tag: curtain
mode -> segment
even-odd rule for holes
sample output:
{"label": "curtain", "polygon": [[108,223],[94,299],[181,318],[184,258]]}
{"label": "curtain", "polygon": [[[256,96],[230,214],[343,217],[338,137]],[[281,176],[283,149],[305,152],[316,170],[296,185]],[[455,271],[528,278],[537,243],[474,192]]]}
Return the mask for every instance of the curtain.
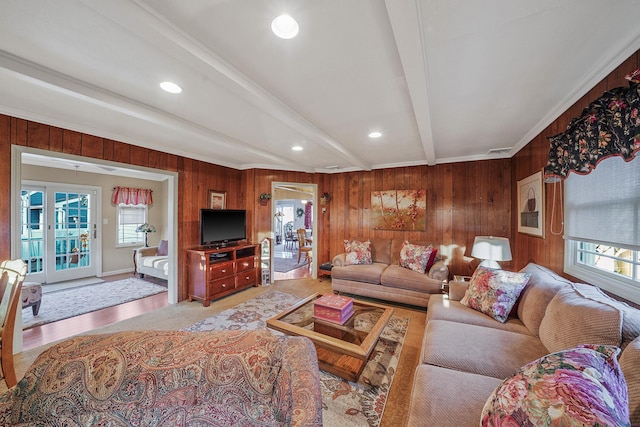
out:
{"label": "curtain", "polygon": [[144,189],[123,187],[114,187],[113,191],[112,202],[115,205],[121,204],[136,205],[141,204],[150,205],[153,203],[152,196],[152,190],[148,189]]}
{"label": "curtain", "polygon": [[564,133],[550,137],[550,150],[547,164],[545,168],[545,182],[555,182],[566,179],[569,173],[586,174],[590,173],[601,160],[614,156],[620,156],[629,162],[640,150],[640,68],[625,77],[629,80],[629,87],[619,87],[606,92],[582,111],[581,116],[572,120]]}
{"label": "curtain", "polygon": [[308,201],[305,205],[305,209],[304,228],[308,230],[312,228],[312,202]]}

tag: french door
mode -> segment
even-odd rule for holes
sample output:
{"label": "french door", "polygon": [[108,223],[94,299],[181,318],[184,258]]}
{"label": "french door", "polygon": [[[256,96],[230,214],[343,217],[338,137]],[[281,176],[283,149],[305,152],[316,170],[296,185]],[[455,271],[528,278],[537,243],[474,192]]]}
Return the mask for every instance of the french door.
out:
{"label": "french door", "polygon": [[99,189],[93,187],[47,184],[40,186],[23,185],[21,192],[21,228],[22,234],[21,257],[28,263],[28,280],[50,283],[87,277],[96,275],[97,269],[95,254],[99,246],[97,240],[96,206]]}

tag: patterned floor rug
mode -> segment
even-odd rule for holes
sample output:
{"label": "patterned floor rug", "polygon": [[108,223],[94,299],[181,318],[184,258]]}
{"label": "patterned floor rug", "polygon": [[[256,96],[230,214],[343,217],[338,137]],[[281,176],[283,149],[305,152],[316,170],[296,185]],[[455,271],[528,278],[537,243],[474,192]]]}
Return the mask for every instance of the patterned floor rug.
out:
{"label": "patterned floor rug", "polygon": [[[367,426],[374,427],[379,425],[398,362],[409,322],[409,318],[399,318],[394,316],[384,330],[371,358],[367,364],[357,383],[346,381],[332,374],[321,371],[323,402],[323,425],[348,427],[355,426]],[[266,328],[266,320],[287,308],[299,300],[296,296],[274,290],[204,320],[184,329],[190,331],[221,330],[244,330]]]}
{"label": "patterned floor rug", "polygon": [[33,317],[32,309],[28,307],[22,310],[23,330],[87,313],[142,298],[162,292],[166,292],[168,288],[134,277],[121,280],[77,287],[44,293],[38,315]]}

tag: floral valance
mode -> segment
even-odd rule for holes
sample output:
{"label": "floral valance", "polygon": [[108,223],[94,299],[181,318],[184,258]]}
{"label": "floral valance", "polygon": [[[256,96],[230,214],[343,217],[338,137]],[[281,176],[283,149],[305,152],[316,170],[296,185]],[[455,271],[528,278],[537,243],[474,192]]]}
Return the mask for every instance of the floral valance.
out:
{"label": "floral valance", "polygon": [[112,202],[114,205],[123,204],[135,205],[140,204],[150,205],[153,203],[152,196],[152,190],[148,189],[121,187],[114,187],[113,191]]}
{"label": "floral valance", "polygon": [[581,174],[587,174],[594,169],[599,161],[612,156],[621,156],[628,161],[634,158],[636,153],[640,151],[640,68],[625,77],[629,80],[629,87],[619,87],[606,92],[584,109],[580,117],[574,118],[567,127],[565,132],[549,138],[551,147],[545,171],[545,182],[554,182],[566,179],[570,172]]}

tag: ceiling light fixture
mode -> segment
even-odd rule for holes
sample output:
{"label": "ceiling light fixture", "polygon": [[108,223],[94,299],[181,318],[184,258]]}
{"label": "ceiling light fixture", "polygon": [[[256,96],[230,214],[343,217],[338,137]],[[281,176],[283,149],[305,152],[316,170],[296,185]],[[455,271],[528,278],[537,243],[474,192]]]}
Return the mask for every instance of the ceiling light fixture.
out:
{"label": "ceiling light fixture", "polygon": [[283,39],[289,39],[293,38],[298,34],[299,30],[299,25],[290,15],[284,14],[277,17],[272,21],[271,28],[275,35]]}
{"label": "ceiling light fixture", "polygon": [[160,87],[167,92],[175,94],[180,93],[182,92],[182,88],[178,85],[172,82],[166,81],[161,83],[160,82]]}
{"label": "ceiling light fixture", "polygon": [[301,146],[293,146],[291,149],[294,151],[302,151],[303,149],[303,147]]}
{"label": "ceiling light fixture", "polygon": [[382,133],[378,131],[374,131],[368,134],[369,138],[376,139],[376,138],[380,138],[382,135]]}

